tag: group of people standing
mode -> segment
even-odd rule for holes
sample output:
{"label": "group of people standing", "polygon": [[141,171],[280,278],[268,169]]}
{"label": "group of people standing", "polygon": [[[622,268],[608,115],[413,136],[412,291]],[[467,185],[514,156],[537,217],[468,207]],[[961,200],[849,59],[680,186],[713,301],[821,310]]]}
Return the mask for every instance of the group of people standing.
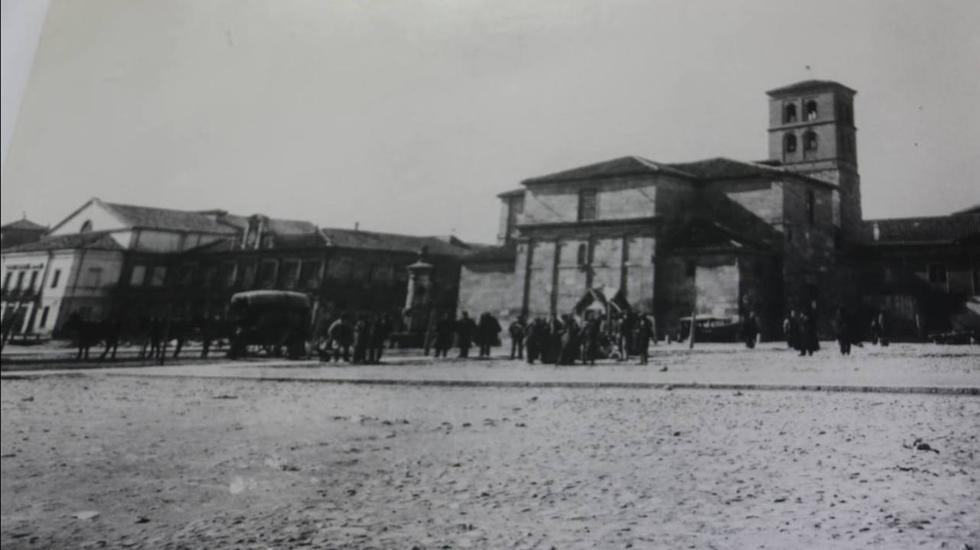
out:
{"label": "group of people standing", "polygon": [[[815,308],[805,308],[800,310],[791,310],[785,319],[783,325],[783,330],[788,346],[792,349],[798,351],[800,356],[812,356],[814,352],[819,351],[819,342],[817,320]],[[861,324],[855,320],[855,316],[843,307],[839,307],[834,315],[832,327],[841,355],[850,356],[853,344],[861,345],[862,337]],[[872,314],[869,330],[871,343],[883,346],[889,346],[886,316],[882,310]]]}
{"label": "group of people standing", "polygon": [[321,361],[331,361],[338,362],[342,360],[354,364],[375,364],[380,363],[386,344],[394,329],[394,322],[390,315],[383,314],[369,315],[365,314],[354,316],[344,312],[333,321],[325,324],[326,330],[316,334],[316,350]]}
{"label": "group of people standing", "polygon": [[654,324],[650,317],[629,312],[625,315],[608,318],[587,310],[583,319],[571,314],[534,319],[529,324],[523,316],[511,323],[508,330],[511,337],[511,359],[524,359],[525,347],[527,363],[532,364],[536,361],[547,364],[572,365],[577,362],[594,365],[596,359],[612,356],[627,360],[633,355],[639,355],[641,365],[648,362],[648,351],[651,341],[656,339]]}
{"label": "group of people standing", "polygon": [[819,340],[817,326],[816,308],[804,308],[799,310],[791,309],[783,322],[783,332],[789,348],[798,351],[800,356],[812,356],[819,348]]}
{"label": "group of people standing", "polygon": [[500,335],[502,328],[497,318],[489,312],[481,314],[478,321],[474,321],[467,311],[463,311],[458,319],[447,313],[438,318],[432,316],[424,336],[423,349],[425,356],[434,351],[434,357],[447,357],[449,350],[455,345],[459,348],[459,358],[468,358],[474,343],[478,348],[479,358],[489,358],[492,347],[501,345]]}

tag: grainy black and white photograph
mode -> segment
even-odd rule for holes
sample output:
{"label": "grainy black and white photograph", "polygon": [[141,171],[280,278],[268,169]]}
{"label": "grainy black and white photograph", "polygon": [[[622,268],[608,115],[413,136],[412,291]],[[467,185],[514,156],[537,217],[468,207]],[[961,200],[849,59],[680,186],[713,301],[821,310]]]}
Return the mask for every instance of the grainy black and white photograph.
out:
{"label": "grainy black and white photograph", "polygon": [[0,352],[0,544],[6,549],[793,549],[980,550],[980,4],[974,0],[538,0],[2,0],[2,336]]}

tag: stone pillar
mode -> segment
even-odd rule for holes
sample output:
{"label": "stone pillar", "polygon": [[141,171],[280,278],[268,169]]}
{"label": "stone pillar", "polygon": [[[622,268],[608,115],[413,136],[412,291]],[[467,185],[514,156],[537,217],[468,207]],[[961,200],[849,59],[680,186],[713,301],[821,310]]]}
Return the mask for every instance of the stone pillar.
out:
{"label": "stone pillar", "polygon": [[433,265],[420,259],[407,267],[409,277],[405,308],[405,323],[409,332],[420,332],[425,330],[428,314],[432,304],[432,277]]}

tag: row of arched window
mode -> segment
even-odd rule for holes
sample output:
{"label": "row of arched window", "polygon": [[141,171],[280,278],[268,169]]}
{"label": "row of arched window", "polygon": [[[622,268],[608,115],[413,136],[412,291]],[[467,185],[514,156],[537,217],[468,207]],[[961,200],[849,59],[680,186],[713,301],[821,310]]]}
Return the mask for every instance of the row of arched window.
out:
{"label": "row of arched window", "polygon": [[[783,117],[783,123],[793,123],[799,121],[799,116],[796,103],[789,103],[784,106]],[[816,100],[809,100],[805,102],[803,112],[804,120],[809,121],[817,120],[818,112],[818,106]]]}
{"label": "row of arched window", "polygon": [[[802,135],[803,145],[803,150],[806,152],[813,152],[817,150],[818,144],[818,137],[816,133],[812,131],[807,131]],[[797,135],[788,132],[784,137],[784,152],[789,154],[797,152],[799,146]]]}

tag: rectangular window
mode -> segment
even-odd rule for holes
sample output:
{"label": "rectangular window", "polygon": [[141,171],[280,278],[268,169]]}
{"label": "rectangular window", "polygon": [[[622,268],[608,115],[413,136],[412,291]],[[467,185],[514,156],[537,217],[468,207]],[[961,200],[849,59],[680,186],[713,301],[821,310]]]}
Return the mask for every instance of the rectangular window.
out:
{"label": "rectangular window", "polygon": [[29,287],[32,290],[36,288],[38,276],[39,276],[39,271],[35,270],[31,272]]}
{"label": "rectangular window", "polygon": [[203,273],[202,288],[212,288],[215,284],[217,277],[217,266],[209,265],[203,268]]}
{"label": "rectangular window", "polygon": [[58,285],[60,280],[61,270],[59,269],[55,269],[53,273],[52,280],[50,287],[51,288],[57,288]]}
{"label": "rectangular window", "polygon": [[241,282],[243,288],[248,289],[254,288],[257,274],[257,264],[253,260],[244,264],[243,266]]}
{"label": "rectangular window", "polygon": [[329,279],[340,281],[345,281],[349,279],[353,271],[353,262],[351,258],[345,256],[343,257],[337,257],[328,264]]}
{"label": "rectangular window", "polygon": [[273,288],[275,284],[277,267],[275,260],[271,261],[265,261],[261,262],[259,274],[259,286],[262,288]]}
{"label": "rectangular window", "polygon": [[12,276],[12,271],[8,271],[5,275],[3,285],[3,290],[7,290],[9,289]]}
{"label": "rectangular window", "polygon": [[928,266],[928,277],[930,283],[941,284],[945,284],[947,281],[947,268],[943,265],[936,264]]}
{"label": "rectangular window", "polygon": [[299,261],[293,260],[287,260],[282,263],[280,278],[281,288],[288,289],[292,289],[296,288],[298,282],[300,266]]}
{"label": "rectangular window", "polygon": [[86,272],[85,283],[84,287],[95,288],[101,287],[102,283],[103,267],[89,267]]}
{"label": "rectangular window", "polygon": [[25,273],[24,271],[20,271],[19,273],[18,271],[15,289],[19,290],[22,288],[24,279]]}
{"label": "rectangular window", "polygon": [[42,312],[39,324],[39,328],[45,328],[46,326],[50,311],[50,306],[45,306],[42,311]]}
{"label": "rectangular window", "polygon": [[237,271],[237,264],[233,262],[223,262],[220,268],[218,278],[219,276],[220,283],[223,287],[228,288],[235,286]]}
{"label": "rectangular window", "polygon": [[523,213],[524,209],[524,198],[522,195],[517,197],[513,197],[509,200],[508,205],[507,232],[506,238],[511,237],[520,217]]}
{"label": "rectangular window", "polygon": [[150,285],[152,286],[159,287],[164,285],[166,281],[166,277],[167,269],[165,266],[154,266],[151,272]]}
{"label": "rectangular window", "polygon": [[387,264],[381,264],[374,266],[372,273],[372,280],[380,282],[389,282],[395,279],[395,269],[394,265],[385,263]]}
{"label": "rectangular window", "polygon": [[807,193],[806,203],[807,213],[807,218],[810,224],[815,223],[816,212],[815,211],[816,206],[815,203],[815,194],[813,190],[808,190]]}
{"label": "rectangular window", "polygon": [[183,286],[190,286],[193,281],[196,266],[192,264],[188,264],[180,266],[179,271],[178,278],[177,276],[178,285]]}
{"label": "rectangular window", "polygon": [[370,281],[371,273],[371,265],[363,261],[354,261],[352,265],[351,278],[356,281],[361,281],[365,282]]}
{"label": "rectangular window", "polygon": [[145,284],[146,275],[147,267],[144,265],[134,265],[131,272],[130,280],[129,282],[130,286],[141,286]]}
{"label": "rectangular window", "polygon": [[320,285],[320,274],[322,262],[318,261],[306,261],[302,263],[300,275],[300,285],[305,289],[317,289]]}
{"label": "rectangular window", "polygon": [[584,221],[595,220],[597,215],[597,193],[595,189],[583,189],[579,191],[578,216],[578,221]]}

